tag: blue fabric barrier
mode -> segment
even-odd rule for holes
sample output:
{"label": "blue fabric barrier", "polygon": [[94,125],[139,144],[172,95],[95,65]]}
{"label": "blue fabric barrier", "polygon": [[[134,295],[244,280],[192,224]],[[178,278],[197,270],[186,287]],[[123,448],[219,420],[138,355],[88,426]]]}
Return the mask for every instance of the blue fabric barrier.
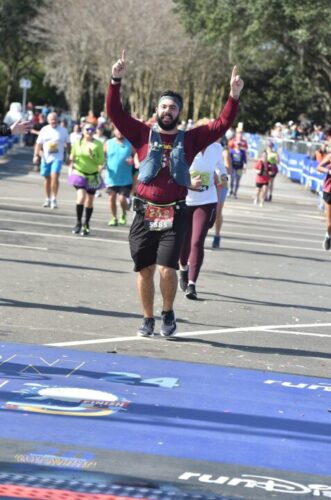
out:
{"label": "blue fabric barrier", "polygon": [[[286,145],[273,140],[275,150],[278,150],[280,159],[279,172],[294,182],[299,182],[313,192],[318,193],[321,198],[322,195],[323,183],[325,176],[324,174],[317,172],[317,168],[318,162],[312,159],[305,153],[299,153],[292,150],[298,148],[296,143],[290,144],[291,150],[287,149]],[[264,144],[268,139],[267,137],[246,133],[245,137],[248,143],[249,149],[248,154],[250,158],[258,159]]]}
{"label": "blue fabric barrier", "polygon": [[259,155],[260,145],[260,141],[261,143],[260,137],[256,134],[246,134],[245,137],[248,143],[249,148],[248,149],[248,156],[253,159],[257,159]]}
{"label": "blue fabric barrier", "polygon": [[305,167],[308,172],[306,185],[311,191],[319,193],[322,192],[323,184],[325,176],[325,174],[318,172],[317,169],[318,162],[309,158],[306,158],[305,163]]}
{"label": "blue fabric barrier", "polygon": [[8,150],[8,137],[0,137],[0,156],[5,156]]}
{"label": "blue fabric barrier", "polygon": [[14,136],[11,136],[7,138],[8,140],[8,149],[11,149],[13,146],[15,142],[15,140]]}
{"label": "blue fabric barrier", "polygon": [[0,143],[1,147],[3,145],[8,145],[8,137],[6,136],[1,136],[0,139]]}

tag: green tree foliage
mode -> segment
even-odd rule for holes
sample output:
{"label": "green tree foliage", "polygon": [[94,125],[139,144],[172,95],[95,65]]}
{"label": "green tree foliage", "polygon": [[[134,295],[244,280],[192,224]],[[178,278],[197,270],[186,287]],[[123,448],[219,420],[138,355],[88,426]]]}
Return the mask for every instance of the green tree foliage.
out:
{"label": "green tree foliage", "polygon": [[186,29],[191,35],[201,37],[210,44],[220,44],[230,66],[236,62],[245,81],[245,86],[240,118],[244,120],[246,128],[257,130],[265,130],[277,121],[285,121],[305,112],[315,121],[324,122],[331,121],[331,29],[331,0],[299,0],[222,0],[174,0],[179,14]]}
{"label": "green tree foliage", "polygon": [[46,2],[43,0],[0,0],[0,43],[1,49],[0,54],[1,72],[3,88],[3,107],[6,109],[13,95],[17,93],[17,89],[20,77],[28,75],[33,69],[37,56],[37,47],[30,35],[30,21],[37,16],[39,7]]}

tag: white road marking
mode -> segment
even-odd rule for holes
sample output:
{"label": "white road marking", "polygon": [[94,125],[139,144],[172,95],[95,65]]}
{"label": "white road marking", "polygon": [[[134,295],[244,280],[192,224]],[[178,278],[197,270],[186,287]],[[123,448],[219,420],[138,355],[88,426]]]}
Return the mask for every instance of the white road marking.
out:
{"label": "white road marking", "polygon": [[[224,239],[224,244],[222,248],[225,250],[231,250],[231,248],[227,248],[225,244],[231,244],[235,243],[236,247],[236,250],[240,250],[240,245],[272,247],[275,249],[288,249],[305,251],[322,253],[324,252],[322,248],[312,247],[293,246],[289,245],[282,245],[275,243],[262,243],[255,241],[247,241],[236,239],[230,238]],[[215,252],[215,250],[211,249],[205,248],[205,251]]]}
{"label": "white road marking", "polygon": [[[34,221],[23,219],[17,220],[19,219],[6,219],[8,218],[1,219],[0,217],[0,221],[7,223],[22,224],[26,225],[28,224],[32,226],[40,226],[44,227],[45,226],[49,227],[50,224],[49,219],[44,222]],[[127,236],[128,232],[122,231],[126,228],[129,229],[129,225],[123,227],[118,229],[112,227],[111,230],[105,222],[103,227],[98,227],[93,224],[93,229],[98,230],[109,231],[109,235],[115,232],[120,234],[124,234]],[[71,225],[59,224],[51,222],[51,226],[54,228],[60,228],[71,231],[75,222],[73,216],[66,216],[62,215],[61,219],[67,218],[73,221]],[[93,218],[93,222],[94,221],[104,222],[104,219]],[[11,233],[14,234],[20,232],[12,229]]]}
{"label": "white road marking", "polygon": [[41,247],[22,245],[8,244],[0,243],[0,246],[4,247],[15,248],[22,248],[27,249],[44,251],[48,251],[48,248],[46,247]]}
{"label": "white road marking", "polygon": [[[33,208],[42,208],[42,206],[40,203],[36,204],[37,203],[33,204],[33,200],[34,202],[36,198],[11,197],[0,196],[0,202],[1,204],[4,200],[16,202],[13,205],[16,207],[22,207],[26,208],[27,206]],[[61,199],[61,204],[66,204],[74,206],[73,200],[69,200]],[[21,202],[27,202],[24,204],[17,204],[16,201]]]}
{"label": "white road marking", "polygon": [[[287,225],[277,225],[273,223],[271,227],[266,225],[271,223],[267,221],[258,221],[255,227],[254,220],[250,219],[250,224],[252,228],[256,231],[261,231],[261,233],[267,232],[276,233],[289,234],[293,236],[296,234],[302,235],[307,233],[307,226],[305,226],[305,230],[304,232],[300,229],[293,228],[289,229],[285,229],[285,227],[290,227]],[[243,227],[245,231],[248,229],[246,221],[241,222],[226,218],[226,225],[232,229]],[[320,235],[321,233],[321,227],[314,225],[314,227],[310,227],[308,232],[311,236],[314,231]],[[237,236],[241,234],[241,228],[236,231]],[[232,223],[235,222],[235,224]],[[224,233],[224,231],[221,232]]]}
{"label": "white road marking", "polygon": [[[266,211],[260,214],[250,210],[245,209],[239,212],[241,216],[238,216],[238,211],[232,211],[228,212],[224,210],[226,221],[230,217],[234,219],[236,222],[240,222],[240,219],[248,218],[249,219],[257,222],[262,221],[269,222],[273,221],[281,223],[281,222],[293,224],[294,221],[298,226],[301,226],[306,229],[308,224],[310,227],[314,227],[317,225],[311,220],[302,220],[302,217],[296,217],[294,213],[293,216],[289,217],[284,216],[281,212],[268,212]],[[317,220],[323,222],[325,217],[323,216],[317,216]]]}
{"label": "white road marking", "polygon": [[244,237],[257,238],[262,238],[280,240],[292,241],[291,240],[298,242],[314,242],[317,240],[314,238],[309,239],[294,237],[269,235],[263,234],[263,230],[262,229],[262,234],[246,233],[239,231],[233,232],[235,231],[224,231],[223,230],[222,235],[231,237],[232,236],[246,238]]}
{"label": "white road marking", "polygon": [[[263,233],[266,231],[270,232],[283,233],[287,233],[292,235],[298,233],[302,236],[302,231],[288,230],[280,228],[276,228],[274,227],[261,227],[261,234],[248,233],[244,233],[241,231],[222,231],[222,235],[226,236],[231,235],[256,238],[274,238],[282,240],[307,241],[316,241],[315,239],[291,237],[283,236],[279,236],[267,235]],[[49,221],[42,222],[23,219],[19,220],[15,219],[1,219],[0,217],[0,221],[7,223],[20,224],[29,224],[33,226],[49,226]],[[69,226],[62,224],[55,224],[52,221],[52,227],[68,228],[73,226]],[[99,230],[107,230],[107,227],[99,227],[93,226],[94,229]],[[118,233],[123,233],[123,229],[114,229]],[[247,230],[247,226],[243,223],[244,224],[237,224],[236,222],[236,226],[244,226]],[[315,228],[317,232],[321,232],[319,228]],[[14,234],[20,231],[11,231]],[[129,226],[126,226],[126,229],[129,229]],[[231,221],[227,221],[230,223],[231,224]],[[113,228],[111,230],[113,233]]]}
{"label": "white road marking", "polygon": [[[331,333],[330,335],[326,334],[319,334],[307,332],[291,332],[292,335],[311,336],[331,338]],[[265,332],[274,333],[288,333],[288,331],[284,330],[277,330],[279,329],[273,330],[267,330],[266,328]],[[330,358],[331,360],[331,356],[330,354]]]}
{"label": "white road marking", "polygon": [[[331,327],[331,323],[312,323],[310,324],[280,325],[271,325],[231,328],[185,332],[176,334],[176,337],[183,337],[202,336],[218,334],[226,334],[240,332],[264,332],[273,333],[278,329],[312,328],[327,327]],[[60,347],[65,347],[83,345],[87,345],[119,342],[143,340],[147,340],[151,341],[151,339],[137,336],[131,336],[88,340],[52,343],[43,344],[47,346]],[[284,331],[283,333],[290,335],[308,335],[312,336],[329,337],[331,341],[331,335],[322,334],[293,332]]]}
{"label": "white road marking", "polygon": [[[247,241],[236,239],[236,245],[244,245],[263,246],[276,248],[281,249],[288,249],[305,251],[322,253],[323,252],[322,248],[316,247],[309,247],[297,246],[285,245],[274,243],[266,243],[258,242],[255,240]],[[14,231],[10,230],[0,229],[0,233],[5,233],[13,235],[20,235],[35,236],[44,238],[67,239],[73,239],[81,241],[76,235],[56,234],[34,232],[24,231]],[[101,242],[110,243],[115,243],[128,245],[127,236],[127,232],[123,232],[123,236],[125,235],[126,240],[114,240],[106,238],[99,238],[92,235],[91,234],[88,238],[84,238],[84,241],[89,242],[87,241],[93,242],[97,241]],[[227,238],[231,243],[232,237]],[[256,235],[254,237],[266,237]],[[255,235],[253,235],[251,234],[247,236],[251,237]],[[275,237],[269,236],[270,239]],[[310,241],[308,240],[299,240],[302,241]],[[297,239],[294,240],[298,241]]]}
{"label": "white road marking", "polygon": [[[66,238],[67,239],[73,239],[80,242],[83,240],[79,236],[75,235],[56,234],[42,233],[23,231],[16,231],[0,229],[0,233],[7,233],[13,235],[24,235],[41,237],[46,238],[46,237],[51,238],[62,239]],[[128,245],[127,238],[125,241],[108,239],[109,238],[98,238],[90,235],[90,236],[84,238],[84,242],[89,242],[87,241],[93,242],[97,241],[109,243],[116,243]],[[128,233],[122,233],[126,235]]]}
{"label": "white road marking", "polygon": [[[316,238],[308,239],[294,237],[295,233],[301,235],[304,233],[300,230],[291,230],[283,229],[283,226],[277,227],[274,226],[270,227],[261,227],[256,229],[261,230],[261,234],[243,233],[241,230],[233,231],[222,230],[222,236],[234,235],[235,236],[263,238],[298,241],[315,242]],[[42,222],[23,219],[19,220],[15,219],[0,218],[0,220],[6,223],[21,224],[35,226],[49,226],[49,220]],[[52,221],[52,227],[55,228],[72,229],[72,225],[57,224]],[[112,228],[110,233],[125,234],[127,238],[127,231],[123,231],[124,228],[118,229]],[[107,226],[101,227],[93,225],[93,229],[98,230],[109,230]],[[315,227],[308,232],[315,230],[317,234],[321,234],[321,228]],[[292,237],[278,236],[278,233],[290,234]],[[241,226],[245,227],[247,229],[246,223],[238,224],[236,221],[236,227]],[[277,233],[276,236],[265,234],[265,232]],[[231,220],[228,220],[226,225],[231,227]],[[16,230],[11,232],[13,235],[21,232]],[[94,222],[99,221],[101,222],[101,219],[94,219]],[[129,225],[125,227],[129,230]],[[213,236],[210,232],[209,237]],[[71,216],[66,218],[72,219]],[[2,230],[6,232],[6,229]]]}

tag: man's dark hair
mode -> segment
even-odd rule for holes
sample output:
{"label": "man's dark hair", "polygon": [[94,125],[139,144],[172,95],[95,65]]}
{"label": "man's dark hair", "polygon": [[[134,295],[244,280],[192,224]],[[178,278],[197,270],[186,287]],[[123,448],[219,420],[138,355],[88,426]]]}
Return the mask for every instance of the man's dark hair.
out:
{"label": "man's dark hair", "polygon": [[182,96],[178,93],[174,91],[170,90],[166,90],[159,96],[159,100],[164,97],[167,97],[172,98],[178,103],[180,111],[183,107],[183,100]]}

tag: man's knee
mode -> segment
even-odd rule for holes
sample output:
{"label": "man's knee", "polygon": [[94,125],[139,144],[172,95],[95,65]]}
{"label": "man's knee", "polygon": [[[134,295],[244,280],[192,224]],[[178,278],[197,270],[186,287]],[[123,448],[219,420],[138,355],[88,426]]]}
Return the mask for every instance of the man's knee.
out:
{"label": "man's knee", "polygon": [[155,271],[156,266],[154,265],[150,265],[152,266],[148,266],[142,269],[138,272],[140,277],[143,279],[149,279],[153,278]]}
{"label": "man's knee", "polygon": [[161,266],[160,264],[159,268],[159,272],[162,278],[165,279],[170,279],[175,277],[176,275],[176,270],[173,268],[165,266]]}

